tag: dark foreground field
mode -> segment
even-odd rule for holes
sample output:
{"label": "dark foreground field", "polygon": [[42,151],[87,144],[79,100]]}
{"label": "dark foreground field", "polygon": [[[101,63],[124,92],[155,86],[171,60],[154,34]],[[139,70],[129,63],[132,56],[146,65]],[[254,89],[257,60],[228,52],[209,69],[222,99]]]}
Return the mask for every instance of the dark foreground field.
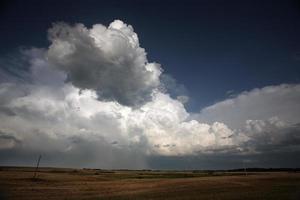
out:
{"label": "dark foreground field", "polygon": [[36,179],[32,179],[34,168],[6,168],[2,167],[0,170],[0,181],[1,199],[15,199],[19,200],[26,199],[30,200],[41,199],[89,199],[93,200],[108,199],[215,199],[281,199],[300,199],[300,173],[288,172],[253,172],[245,176],[244,173],[234,172],[216,172],[212,173],[198,172],[177,172],[155,171],[116,171],[94,170],[85,169],[79,170],[69,169],[41,168]]}

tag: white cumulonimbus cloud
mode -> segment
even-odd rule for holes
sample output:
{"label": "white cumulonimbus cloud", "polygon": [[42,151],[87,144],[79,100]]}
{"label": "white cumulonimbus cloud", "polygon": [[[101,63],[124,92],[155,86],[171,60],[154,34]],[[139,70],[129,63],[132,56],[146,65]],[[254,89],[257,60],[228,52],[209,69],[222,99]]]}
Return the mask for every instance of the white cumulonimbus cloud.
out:
{"label": "white cumulonimbus cloud", "polygon": [[160,85],[159,77],[162,71],[160,65],[156,63],[149,63],[147,59],[145,50],[139,46],[139,40],[131,25],[124,24],[121,20],[116,20],[107,27],[100,24],[94,25],[91,29],[87,29],[83,24],[79,24],[72,26],[62,23],[55,24],[48,32],[51,43],[47,55],[49,62],[53,63],[57,68],[66,72],[68,76],[67,81],[71,82],[73,85],[82,89],[91,89],[96,90],[98,94],[98,98],[111,100],[115,100],[124,105],[138,105],[150,99],[152,90]]}
{"label": "white cumulonimbus cloud", "polygon": [[21,82],[14,80],[1,82],[0,87],[0,155],[5,163],[18,163],[11,159],[15,157],[20,159],[37,152],[45,154],[57,164],[69,166],[91,166],[121,168],[140,168],[147,167],[147,156],[177,156],[227,154],[251,155],[264,152],[275,146],[279,149],[288,149],[297,150],[300,144],[299,131],[300,85],[285,85],[271,86],[243,93],[233,98],[215,104],[203,109],[200,113],[192,114],[187,112],[184,106],[189,96],[181,95],[173,99],[159,79],[163,70],[159,64],[148,62],[145,50],[139,46],[138,38],[132,27],[117,19],[107,27],[100,24],[95,25],[90,30],[81,24],[73,26],[62,23],[55,24],[49,31],[51,46],[47,49],[33,49],[24,51],[22,55],[26,57],[30,66],[28,74],[29,80]]}

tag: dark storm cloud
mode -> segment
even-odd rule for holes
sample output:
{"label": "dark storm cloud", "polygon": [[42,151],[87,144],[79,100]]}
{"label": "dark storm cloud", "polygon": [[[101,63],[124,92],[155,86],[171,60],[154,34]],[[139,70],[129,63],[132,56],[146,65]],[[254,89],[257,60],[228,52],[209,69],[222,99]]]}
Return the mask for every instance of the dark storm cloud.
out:
{"label": "dark storm cloud", "polygon": [[87,29],[83,24],[79,24],[72,26],[62,23],[55,24],[49,31],[49,36],[51,43],[48,53],[49,60],[59,68],[66,72],[68,76],[67,81],[72,83],[75,86],[84,89],[92,89],[96,90],[102,99],[115,100],[122,104],[131,106],[141,104],[151,99],[151,94],[153,89],[159,86],[159,76],[161,72],[160,66],[155,63],[148,63],[145,50],[139,46],[139,41],[137,36],[132,27],[125,24],[122,21],[116,20],[107,27],[99,24],[94,25],[92,29]]}
{"label": "dark storm cloud", "polygon": [[[72,26],[62,23],[56,24],[49,30],[50,48],[23,50],[21,55],[27,59],[20,65],[28,65],[26,73],[27,81],[17,81],[9,75],[6,80],[0,83],[0,127],[1,135],[0,150],[1,164],[31,164],[37,155],[42,154],[44,165],[113,168],[188,168],[221,166],[219,168],[227,168],[246,161],[255,165],[279,164],[287,159],[286,165],[293,163],[289,156],[299,154],[300,84],[273,85],[244,92],[202,109],[200,113],[189,113],[184,105],[189,99],[183,86],[170,76],[161,74],[162,70],[159,64],[148,62],[145,51],[139,45],[138,37],[131,26],[117,20],[106,27],[98,23],[90,29],[81,24]],[[299,165],[299,161],[294,161],[294,165]]]}

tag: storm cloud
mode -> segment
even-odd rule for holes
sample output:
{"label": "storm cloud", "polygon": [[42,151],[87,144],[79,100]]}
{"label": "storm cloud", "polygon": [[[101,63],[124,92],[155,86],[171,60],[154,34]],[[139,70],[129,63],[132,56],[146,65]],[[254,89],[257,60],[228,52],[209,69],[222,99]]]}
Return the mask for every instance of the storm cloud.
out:
{"label": "storm cloud", "polygon": [[[131,26],[119,20],[115,20],[107,27],[101,24],[96,24],[90,30],[82,24],[70,25],[63,23],[55,23],[48,33],[51,44],[45,49],[33,48],[20,52],[27,61],[28,69],[25,79],[17,78],[1,81],[0,88],[0,148],[1,164],[30,164],[34,155],[41,154],[45,155],[45,164],[64,166],[116,168],[142,168],[153,167],[157,168],[167,160],[190,158],[195,158],[195,164],[204,156],[234,163],[238,160],[251,159],[257,163],[261,163],[259,159],[270,153],[274,157],[273,148],[277,150],[278,155],[295,154],[299,153],[300,91],[300,84],[286,84],[270,86],[245,92],[205,108],[197,113],[190,113],[184,108],[189,98],[183,88],[170,78],[165,80],[162,67],[158,64],[148,62],[145,50],[140,47],[138,37]],[[1,77],[11,77],[3,72]]]}
{"label": "storm cloud", "polygon": [[78,24],[71,26],[64,23],[60,23],[54,24],[52,28],[48,31],[49,38],[51,42],[47,55],[49,62],[53,63],[57,68],[66,72],[68,76],[67,81],[72,83],[73,85],[82,89],[92,89],[98,92],[98,98],[111,100],[115,100],[124,105],[138,105],[150,100],[151,93],[154,88],[158,87],[160,83],[159,78],[162,70],[159,64],[155,63],[149,63],[147,59],[145,50],[140,47],[138,37],[131,26],[126,24],[119,20],[116,20],[107,27],[100,24],[96,24],[90,29],[86,28],[83,24]]}

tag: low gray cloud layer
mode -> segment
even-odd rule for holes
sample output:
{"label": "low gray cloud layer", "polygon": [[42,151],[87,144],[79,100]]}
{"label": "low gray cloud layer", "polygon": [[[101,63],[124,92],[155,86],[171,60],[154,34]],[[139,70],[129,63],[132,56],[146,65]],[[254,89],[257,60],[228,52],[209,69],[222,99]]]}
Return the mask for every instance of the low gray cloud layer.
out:
{"label": "low gray cloud layer", "polygon": [[[159,64],[148,62],[145,50],[139,46],[138,37],[131,26],[117,20],[106,27],[100,24],[95,25],[90,30],[81,24],[72,26],[62,23],[55,24],[49,31],[50,46],[46,49],[34,48],[22,51],[22,57],[26,59],[27,67],[26,78],[12,78],[3,72],[1,76],[8,78],[0,82],[0,164],[31,164],[37,154],[44,154],[44,165],[79,167],[130,168],[165,167],[166,160],[177,161],[188,159],[191,167],[200,166],[199,162],[217,159],[213,163],[234,167],[238,163],[245,161],[264,166],[268,163],[274,165],[284,164],[283,160],[291,155],[299,154],[300,84],[286,84],[270,86],[246,92],[203,109],[198,113],[188,113],[183,105],[189,100],[185,88],[168,75],[160,75],[163,71]],[[289,160],[289,165],[299,166],[299,162]],[[175,168],[183,165],[170,164],[168,168]],[[270,162],[262,160],[268,157],[273,158]],[[213,166],[208,164],[201,167]],[[276,162],[276,155],[280,156]]]}

